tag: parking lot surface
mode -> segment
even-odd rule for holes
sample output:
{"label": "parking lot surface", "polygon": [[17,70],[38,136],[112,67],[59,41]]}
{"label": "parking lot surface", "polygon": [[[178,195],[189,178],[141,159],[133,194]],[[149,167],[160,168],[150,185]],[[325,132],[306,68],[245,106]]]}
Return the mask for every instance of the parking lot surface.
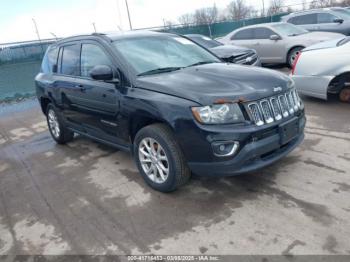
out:
{"label": "parking lot surface", "polygon": [[151,190],[142,180],[130,155],[80,137],[65,146],[56,145],[49,135],[44,117],[36,104],[11,113],[11,108],[0,114],[0,254],[244,254],[350,254],[349,234],[350,236],[350,105],[332,101],[328,102],[302,97],[306,105],[308,122],[305,141],[298,149],[277,163],[258,172],[236,177],[221,179],[194,178],[186,186],[171,194],[164,194]]}

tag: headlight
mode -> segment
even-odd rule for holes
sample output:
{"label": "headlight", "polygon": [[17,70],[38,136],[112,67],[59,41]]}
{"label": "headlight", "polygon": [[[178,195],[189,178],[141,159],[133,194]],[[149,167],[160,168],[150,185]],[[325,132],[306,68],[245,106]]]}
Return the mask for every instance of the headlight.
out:
{"label": "headlight", "polygon": [[243,115],[238,105],[239,104],[219,104],[217,105],[208,106],[200,107],[192,107],[193,114],[197,121],[203,124],[226,124],[242,122],[245,120]]}

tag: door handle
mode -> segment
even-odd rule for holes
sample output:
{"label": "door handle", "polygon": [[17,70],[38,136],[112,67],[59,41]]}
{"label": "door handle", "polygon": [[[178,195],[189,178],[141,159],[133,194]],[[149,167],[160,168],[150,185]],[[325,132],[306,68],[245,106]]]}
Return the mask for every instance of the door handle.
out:
{"label": "door handle", "polygon": [[80,89],[81,92],[85,92],[86,91],[86,87],[85,87],[81,84],[77,85],[75,87]]}

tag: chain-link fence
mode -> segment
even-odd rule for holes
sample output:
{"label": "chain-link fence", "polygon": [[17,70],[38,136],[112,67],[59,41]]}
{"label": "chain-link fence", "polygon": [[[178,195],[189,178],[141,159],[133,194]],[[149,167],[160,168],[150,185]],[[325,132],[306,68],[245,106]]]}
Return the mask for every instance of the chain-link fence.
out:
{"label": "chain-link fence", "polygon": [[233,31],[234,30],[244,26],[252,25],[256,24],[273,22],[277,22],[281,20],[281,17],[286,15],[289,13],[283,13],[279,14],[266,17],[260,17],[235,21],[228,21],[216,23],[205,25],[173,26],[165,29],[160,30],[163,31],[175,33],[180,34],[200,34],[208,36],[212,38],[215,38],[223,36]]}
{"label": "chain-link fence", "polygon": [[[39,72],[42,59],[47,47],[56,40],[49,39],[47,40],[26,42],[5,44],[0,44],[0,101],[8,101],[21,98],[35,95],[34,77]],[[152,28],[155,30],[171,32],[179,34],[201,34],[215,38],[216,37],[222,36],[240,27],[255,24],[279,21],[284,14],[281,14],[272,16],[256,18],[237,21],[216,23],[209,25],[187,26],[180,26],[164,29],[164,27],[158,28]]]}
{"label": "chain-link fence", "polygon": [[4,44],[0,44],[0,101],[6,101],[34,95],[35,91],[34,84],[34,77],[39,71],[42,58],[47,48],[55,40],[45,40],[41,41],[36,41]]}

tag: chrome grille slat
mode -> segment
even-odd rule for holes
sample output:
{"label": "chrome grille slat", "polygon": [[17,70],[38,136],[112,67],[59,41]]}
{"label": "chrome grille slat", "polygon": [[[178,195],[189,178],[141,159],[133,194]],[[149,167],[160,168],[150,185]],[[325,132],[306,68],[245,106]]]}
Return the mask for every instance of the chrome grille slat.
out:
{"label": "chrome grille slat", "polygon": [[271,99],[270,97],[270,101],[274,115],[275,120],[278,121],[282,119],[282,116],[280,107],[278,101],[276,97],[272,97]]}
{"label": "chrome grille slat", "polygon": [[248,107],[250,110],[251,115],[256,125],[260,126],[264,124],[264,123],[259,105],[258,103],[251,103],[253,104],[249,104]]}
{"label": "chrome grille slat", "polygon": [[250,103],[247,105],[248,113],[254,123],[258,126],[275,122],[288,117],[292,115],[300,109],[302,104],[300,99],[295,89],[275,96],[259,100],[255,102]]}

